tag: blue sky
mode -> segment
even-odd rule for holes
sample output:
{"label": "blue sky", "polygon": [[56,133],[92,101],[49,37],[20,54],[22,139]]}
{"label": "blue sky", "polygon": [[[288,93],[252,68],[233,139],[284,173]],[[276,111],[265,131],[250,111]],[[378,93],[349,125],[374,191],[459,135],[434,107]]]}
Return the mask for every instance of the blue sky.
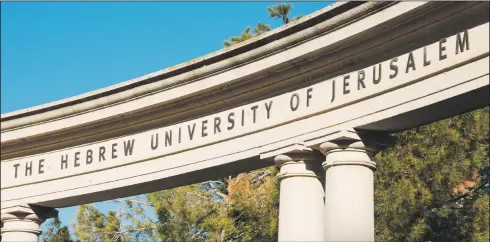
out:
{"label": "blue sky", "polygon": [[[137,77],[181,63],[223,48],[223,41],[233,35],[238,35],[245,27],[254,25],[258,22],[268,23],[274,29],[282,24],[280,20],[269,18],[265,8],[279,2],[1,2],[1,114],[58,100],[101,88]],[[293,2],[292,16],[309,14],[331,4],[330,2]],[[66,225],[75,218],[76,207],[60,209],[60,218]],[[103,212],[116,207],[115,202],[104,202],[97,205]]]}

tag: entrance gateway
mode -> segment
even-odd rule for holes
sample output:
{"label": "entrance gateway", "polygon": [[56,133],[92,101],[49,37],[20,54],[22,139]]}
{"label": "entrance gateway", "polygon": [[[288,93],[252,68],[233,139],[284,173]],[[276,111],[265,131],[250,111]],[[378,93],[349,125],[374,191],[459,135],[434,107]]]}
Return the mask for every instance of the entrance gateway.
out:
{"label": "entrance gateway", "polygon": [[376,167],[372,157],[379,149],[393,144],[392,133],[415,127],[489,105],[489,2],[340,2],[255,38],[176,66],[96,91],[55,102],[1,115],[1,201],[2,241],[38,241],[39,226],[45,219],[57,215],[56,208],[71,206],[135,195],[199,182],[274,165],[279,166],[280,194],[279,241],[374,241],[373,173]]}

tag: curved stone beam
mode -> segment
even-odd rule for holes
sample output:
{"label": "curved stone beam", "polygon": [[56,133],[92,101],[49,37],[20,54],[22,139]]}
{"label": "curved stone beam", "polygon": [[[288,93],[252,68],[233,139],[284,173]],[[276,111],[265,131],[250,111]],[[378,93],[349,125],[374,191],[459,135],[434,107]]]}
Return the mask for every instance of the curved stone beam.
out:
{"label": "curved stone beam", "polygon": [[[1,203],[3,209],[21,204],[33,204],[50,207],[63,207],[133,195],[169,188],[272,165],[271,157],[294,150],[298,144],[313,147],[331,140],[338,131],[353,127],[359,131],[372,130],[388,133],[409,128],[444,117],[488,105],[489,73],[489,43],[488,2],[401,2],[397,3],[342,3],[313,14],[262,37],[198,60],[194,64],[202,67],[174,67],[162,72],[161,80],[150,81],[145,77],[133,83],[124,84],[78,98],[2,116]],[[179,74],[171,81],[162,77],[175,69]],[[450,108],[444,107],[445,102],[457,103],[462,100],[472,100]],[[226,67],[206,73],[206,64]],[[213,65],[209,60],[221,55]]]}

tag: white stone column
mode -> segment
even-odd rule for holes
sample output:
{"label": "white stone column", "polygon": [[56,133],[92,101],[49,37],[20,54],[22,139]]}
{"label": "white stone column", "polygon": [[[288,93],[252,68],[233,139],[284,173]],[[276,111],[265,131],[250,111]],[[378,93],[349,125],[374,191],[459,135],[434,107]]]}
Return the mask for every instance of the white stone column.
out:
{"label": "white stone column", "polygon": [[41,223],[45,221],[45,219],[57,216],[57,210],[50,208],[42,208],[38,207],[34,209],[27,205],[19,205],[19,206],[3,209],[1,211],[1,219],[2,225],[1,232],[1,242],[38,242],[41,232],[40,227]]}
{"label": "white stone column", "polygon": [[326,156],[325,161],[322,165],[326,172],[325,179],[325,213],[326,217],[325,224],[325,241],[374,241],[374,183],[373,172],[377,166],[372,160],[374,149],[366,146],[364,142],[360,140],[334,140],[336,141],[326,142],[320,145],[321,152]]}
{"label": "white stone column", "polygon": [[275,163],[280,167],[280,172],[277,177],[280,182],[279,224],[279,230],[278,241],[324,241],[324,204],[323,173],[321,165],[323,157],[321,154],[313,152],[310,148],[305,148],[305,150],[299,150],[276,156],[274,159]]}

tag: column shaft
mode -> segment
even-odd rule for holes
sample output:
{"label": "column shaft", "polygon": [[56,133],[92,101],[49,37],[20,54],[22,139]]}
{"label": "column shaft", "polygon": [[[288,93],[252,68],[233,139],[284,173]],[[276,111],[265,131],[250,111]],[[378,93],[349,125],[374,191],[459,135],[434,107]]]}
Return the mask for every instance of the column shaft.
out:
{"label": "column shaft", "polygon": [[325,187],[325,241],[374,241],[374,184],[373,171],[375,168],[375,163],[371,161],[370,154],[371,152],[359,142],[343,147],[331,142],[326,142],[320,146],[326,157],[326,161],[322,164],[326,172]]}
{"label": "column shaft", "polygon": [[311,152],[295,152],[275,157],[275,161],[280,167],[280,172],[278,176],[280,183],[279,225],[278,241],[324,241],[324,230],[324,191],[322,183],[321,158],[315,155]]}

